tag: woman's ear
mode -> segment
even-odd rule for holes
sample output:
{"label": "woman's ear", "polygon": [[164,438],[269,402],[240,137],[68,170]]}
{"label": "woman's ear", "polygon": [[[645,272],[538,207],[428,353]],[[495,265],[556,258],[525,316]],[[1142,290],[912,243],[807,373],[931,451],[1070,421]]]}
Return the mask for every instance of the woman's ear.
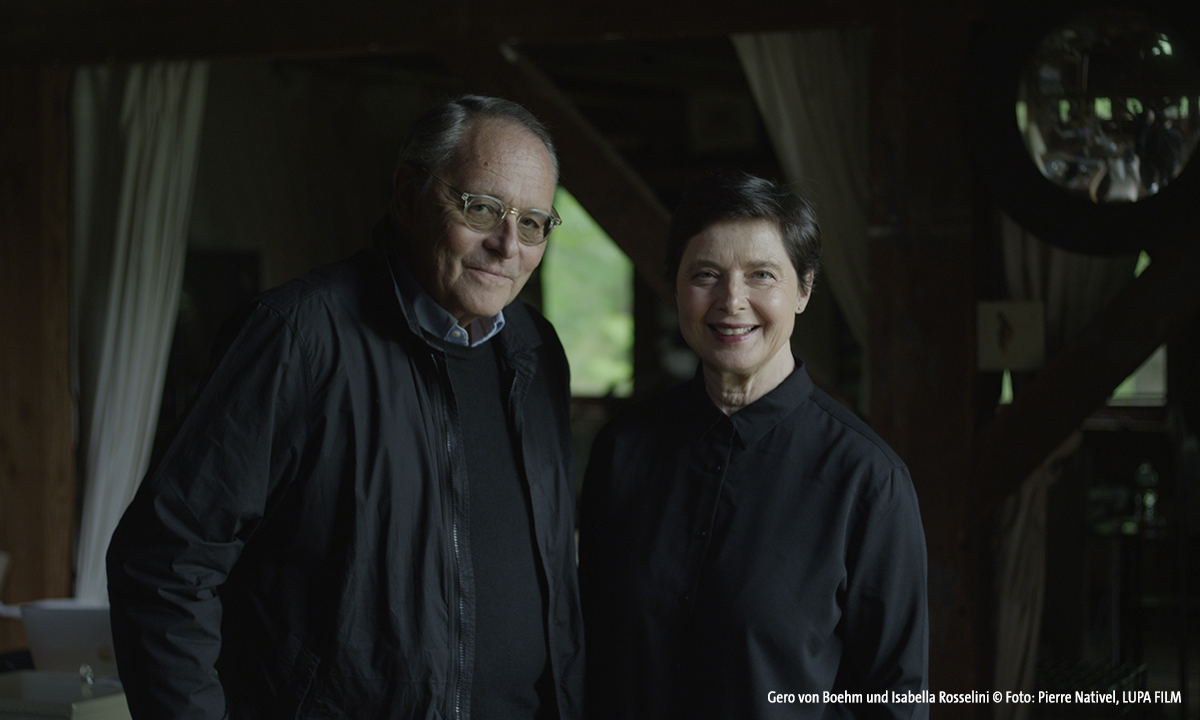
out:
{"label": "woman's ear", "polygon": [[798,296],[796,314],[800,314],[805,310],[811,294],[812,285],[816,275],[811,271],[800,281]]}

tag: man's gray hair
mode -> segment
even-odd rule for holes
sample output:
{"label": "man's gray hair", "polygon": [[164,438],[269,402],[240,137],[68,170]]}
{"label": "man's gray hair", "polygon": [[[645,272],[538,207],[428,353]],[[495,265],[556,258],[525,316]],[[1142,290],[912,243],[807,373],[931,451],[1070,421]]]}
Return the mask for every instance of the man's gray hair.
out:
{"label": "man's gray hair", "polygon": [[[557,184],[559,173],[559,163],[554,143],[546,127],[528,110],[520,104],[501,98],[473,95],[466,95],[448,101],[429,109],[415,120],[399,154],[399,161],[423,168],[434,174],[452,162],[464,134],[474,121],[485,117],[511,120],[523,126],[544,143],[550,157]],[[415,188],[419,196],[427,190],[433,179],[427,174],[423,174]]]}

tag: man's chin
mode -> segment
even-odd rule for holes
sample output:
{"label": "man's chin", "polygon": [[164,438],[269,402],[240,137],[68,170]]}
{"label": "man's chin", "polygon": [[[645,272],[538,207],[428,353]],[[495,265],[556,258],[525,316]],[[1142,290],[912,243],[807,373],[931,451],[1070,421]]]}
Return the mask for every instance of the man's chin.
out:
{"label": "man's chin", "polygon": [[462,322],[462,318],[471,318],[472,320],[482,318],[490,318],[500,313],[512,300],[506,296],[502,298],[496,298],[485,301],[468,303],[464,304],[460,318],[460,324],[467,325],[470,321],[466,322]]}

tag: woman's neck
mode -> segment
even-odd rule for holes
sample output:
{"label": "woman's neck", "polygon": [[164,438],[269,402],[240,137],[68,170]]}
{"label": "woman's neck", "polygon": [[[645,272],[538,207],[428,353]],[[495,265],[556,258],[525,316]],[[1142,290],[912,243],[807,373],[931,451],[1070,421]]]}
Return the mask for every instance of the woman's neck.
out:
{"label": "woman's neck", "polygon": [[730,415],[760,399],[783,382],[796,369],[796,362],[790,351],[784,351],[765,366],[748,375],[730,372],[723,372],[705,365],[703,371],[705,389],[710,398],[724,414]]}

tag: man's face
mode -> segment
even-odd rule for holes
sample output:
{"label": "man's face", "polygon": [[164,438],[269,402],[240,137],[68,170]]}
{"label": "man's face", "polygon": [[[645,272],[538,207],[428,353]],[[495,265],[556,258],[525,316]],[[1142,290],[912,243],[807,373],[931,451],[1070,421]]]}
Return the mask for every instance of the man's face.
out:
{"label": "man's face", "polygon": [[508,214],[497,228],[485,233],[472,230],[463,223],[462,202],[446,184],[464,192],[494,196],[510,207],[551,210],[556,187],[552,161],[542,141],[514,121],[487,118],[476,121],[465,133],[454,161],[434,173],[447,183],[434,182],[424,197],[417,199],[412,216],[409,254],[413,272],[426,291],[464,327],[479,318],[494,316],[515,299],[543,257],[545,243],[529,247],[518,240],[516,216]]}

